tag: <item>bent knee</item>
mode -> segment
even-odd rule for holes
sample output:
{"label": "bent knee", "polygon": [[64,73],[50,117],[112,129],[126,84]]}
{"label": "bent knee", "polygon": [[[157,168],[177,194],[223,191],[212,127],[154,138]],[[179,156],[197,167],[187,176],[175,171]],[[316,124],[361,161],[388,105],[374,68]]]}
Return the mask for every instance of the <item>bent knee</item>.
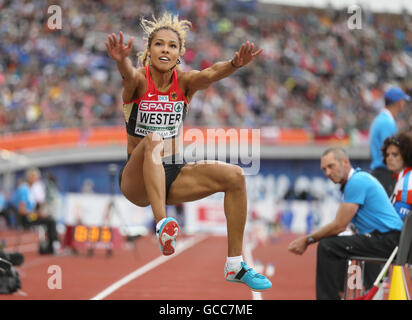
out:
{"label": "bent knee", "polygon": [[138,197],[136,197],[132,195],[130,195],[123,193],[123,194],[128,200],[134,204],[139,207],[146,207],[150,205],[150,203],[148,199],[142,199]]}
{"label": "bent knee", "polygon": [[150,202],[147,200],[140,200],[133,202],[136,206],[142,207],[146,207],[150,205]]}
{"label": "bent knee", "polygon": [[317,254],[322,256],[326,255],[333,256],[338,256],[339,254],[338,253],[340,250],[341,245],[337,242],[339,242],[339,237],[335,236],[331,236],[333,237],[327,237],[320,240],[318,244],[317,250]]}
{"label": "bent knee", "polygon": [[142,207],[146,207],[151,204],[145,195],[145,192],[136,192],[136,190],[126,187],[122,180],[122,183],[120,187],[120,189],[123,195],[131,202],[137,206]]}
{"label": "bent knee", "polygon": [[245,188],[246,183],[245,182],[245,177],[244,170],[240,167],[236,165],[232,165],[231,168],[227,181],[229,187],[233,189],[241,189]]}

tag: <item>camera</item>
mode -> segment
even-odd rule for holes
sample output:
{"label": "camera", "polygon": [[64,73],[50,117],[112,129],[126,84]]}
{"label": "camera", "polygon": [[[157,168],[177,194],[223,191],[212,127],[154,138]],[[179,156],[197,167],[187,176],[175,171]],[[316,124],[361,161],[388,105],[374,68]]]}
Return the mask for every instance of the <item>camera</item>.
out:
{"label": "camera", "polygon": [[16,252],[12,253],[6,253],[0,250],[0,258],[9,262],[14,266],[20,266],[24,261],[24,256],[20,253]]}
{"label": "camera", "polygon": [[22,264],[24,260],[24,256],[19,253],[5,253],[2,251],[0,251],[0,294],[10,294],[16,291],[21,288],[21,284],[19,275],[17,271],[13,266],[17,266]]}
{"label": "camera", "polygon": [[0,275],[6,275],[10,273],[12,267],[12,263],[4,259],[0,258]]}

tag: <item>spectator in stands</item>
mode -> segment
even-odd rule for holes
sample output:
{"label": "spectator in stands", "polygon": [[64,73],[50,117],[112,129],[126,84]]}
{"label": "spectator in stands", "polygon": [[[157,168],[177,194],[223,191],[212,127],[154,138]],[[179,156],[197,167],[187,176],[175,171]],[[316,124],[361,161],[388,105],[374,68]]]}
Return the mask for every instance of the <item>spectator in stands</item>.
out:
{"label": "spectator in stands", "polygon": [[[321,169],[330,180],[336,184],[341,184],[341,189],[343,193],[343,200],[338,209],[335,220],[307,236],[302,236],[289,244],[289,250],[296,254],[302,255],[309,245],[319,241],[317,250],[316,295],[317,299],[340,299],[340,294],[343,290],[344,286],[346,259],[352,255],[362,256],[363,255],[387,258],[398,243],[403,223],[389,200],[382,185],[369,173],[353,168],[345,151],[340,148],[330,148],[325,151],[321,158]],[[367,288],[371,286],[378,273],[380,268],[368,269],[369,283],[364,284]],[[356,229],[357,234],[346,236],[338,236],[341,232],[345,231],[351,221]]]}
{"label": "spectator in stands", "polygon": [[377,178],[384,187],[389,197],[391,195],[396,182],[391,171],[386,167],[383,161],[382,149],[383,143],[386,138],[396,134],[398,130],[395,118],[403,111],[406,101],[410,101],[410,97],[399,87],[392,87],[385,92],[385,107],[376,117],[372,123],[369,136],[371,156],[371,160],[370,169],[372,170],[372,174]]}
{"label": "spectator in stands", "polygon": [[47,249],[43,253],[54,254],[55,249],[59,247],[59,243],[55,220],[49,216],[45,216],[43,212],[37,208],[34,194],[31,188],[39,178],[39,170],[34,168],[26,170],[25,180],[19,184],[11,199],[11,206],[17,215],[21,226],[26,229],[30,227],[30,226],[41,225],[45,226],[47,235]]}
{"label": "spectator in stands", "polygon": [[402,132],[394,136],[385,139],[382,150],[383,158],[384,163],[390,171],[394,172],[397,181],[393,192],[391,198],[393,205],[403,221],[412,207],[412,179],[411,175],[412,167],[412,133],[408,132]]}
{"label": "spectator in stands", "polygon": [[[364,32],[354,32],[346,27],[347,15],[340,10],[325,10],[297,9],[265,4],[265,11],[260,11],[252,6],[246,11],[239,10],[244,1],[190,1],[169,0],[161,2],[165,9],[170,8],[182,18],[193,22],[193,37],[188,39],[187,51],[182,60],[182,71],[188,63],[192,68],[200,70],[210,65],[210,61],[226,57],[242,39],[253,38],[257,47],[264,48],[264,52],[252,67],[214,85],[191,101],[192,112],[188,114],[185,125],[204,126],[211,125],[257,127],[270,126],[303,128],[312,131],[315,136],[348,133],[357,130],[368,131],[372,118],[383,105],[383,87],[386,82],[395,80],[401,83],[412,76],[412,62],[410,58],[412,29],[401,15],[369,15],[363,22]],[[146,0],[100,1],[70,1],[60,3],[63,15],[67,20],[60,31],[44,29],[48,2],[40,0],[24,1],[5,1],[1,6],[0,51],[0,132],[98,125],[123,125],[121,100],[117,90],[122,81],[115,70],[116,66],[107,58],[103,42],[107,33],[121,28],[126,36],[136,33],[137,16],[151,16],[156,9],[153,1]],[[410,122],[411,113],[408,109],[404,121],[398,125],[400,130]],[[133,50],[140,51],[145,43],[137,41]]]}

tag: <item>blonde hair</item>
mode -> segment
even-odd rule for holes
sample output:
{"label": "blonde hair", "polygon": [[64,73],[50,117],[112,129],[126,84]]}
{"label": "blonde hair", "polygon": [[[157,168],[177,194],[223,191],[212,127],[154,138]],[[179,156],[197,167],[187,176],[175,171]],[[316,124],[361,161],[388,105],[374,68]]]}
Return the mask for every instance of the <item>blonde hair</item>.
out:
{"label": "blonde hair", "polygon": [[159,19],[157,19],[152,15],[153,21],[148,20],[144,18],[141,19],[141,26],[143,30],[146,35],[144,39],[147,45],[144,51],[138,53],[138,59],[144,66],[148,65],[149,61],[148,55],[152,40],[157,31],[162,30],[169,30],[173,31],[177,34],[179,42],[179,51],[182,56],[185,52],[185,42],[186,34],[192,25],[190,21],[186,20],[179,20],[177,15],[173,15],[165,11]]}

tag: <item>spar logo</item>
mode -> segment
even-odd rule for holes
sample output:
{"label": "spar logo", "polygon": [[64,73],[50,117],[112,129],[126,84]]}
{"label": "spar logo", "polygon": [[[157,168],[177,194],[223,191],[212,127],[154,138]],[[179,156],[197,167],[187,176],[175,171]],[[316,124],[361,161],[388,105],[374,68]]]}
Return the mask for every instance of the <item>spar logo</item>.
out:
{"label": "spar logo", "polygon": [[181,110],[182,106],[178,107],[175,105],[181,104],[181,102],[173,103],[173,102],[153,101],[142,101],[139,107],[140,111],[153,112],[167,112],[172,113],[174,108],[175,112],[179,112],[181,111],[176,111],[176,108],[180,108],[177,110]]}
{"label": "spar logo", "polygon": [[172,102],[154,101],[142,101],[139,106],[136,125],[149,130],[153,130],[154,127],[158,128],[162,127],[166,130],[172,130],[174,127],[179,125],[182,120],[182,112],[184,104],[183,101]]}
{"label": "spar logo", "polygon": [[183,103],[182,102],[178,102],[176,103],[175,103],[174,107],[174,111],[178,113],[180,113],[183,107]]}

